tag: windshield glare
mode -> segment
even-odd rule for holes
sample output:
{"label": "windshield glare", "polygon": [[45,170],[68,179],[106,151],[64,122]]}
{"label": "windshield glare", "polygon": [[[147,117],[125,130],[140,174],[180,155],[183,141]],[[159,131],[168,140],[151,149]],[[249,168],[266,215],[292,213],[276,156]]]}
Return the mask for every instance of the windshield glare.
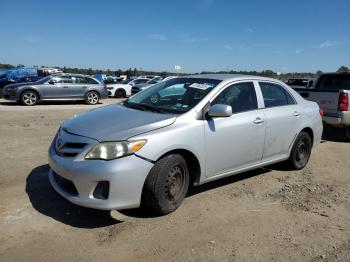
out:
{"label": "windshield glare", "polygon": [[154,85],[135,95],[128,99],[126,105],[147,105],[157,109],[160,111],[171,113],[180,114],[187,112],[200,102],[209,92],[221,82],[220,80],[195,78],[175,78]]}

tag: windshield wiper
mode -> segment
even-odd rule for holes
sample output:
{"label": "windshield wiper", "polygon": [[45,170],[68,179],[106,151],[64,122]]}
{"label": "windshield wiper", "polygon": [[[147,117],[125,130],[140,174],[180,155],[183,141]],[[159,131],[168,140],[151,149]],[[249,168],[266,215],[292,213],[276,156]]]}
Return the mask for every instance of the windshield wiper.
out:
{"label": "windshield wiper", "polygon": [[160,109],[151,105],[142,103],[131,103],[125,100],[124,105],[128,107],[145,111],[151,111],[159,113],[164,113],[163,110]]}

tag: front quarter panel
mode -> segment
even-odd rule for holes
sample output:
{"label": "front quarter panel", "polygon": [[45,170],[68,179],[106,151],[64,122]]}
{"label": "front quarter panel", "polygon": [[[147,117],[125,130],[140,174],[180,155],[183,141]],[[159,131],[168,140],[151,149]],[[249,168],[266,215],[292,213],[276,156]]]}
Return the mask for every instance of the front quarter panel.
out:
{"label": "front quarter panel", "polygon": [[165,154],[171,151],[181,149],[189,151],[195,155],[200,163],[201,171],[201,178],[205,177],[205,159],[204,126],[203,120],[196,120],[194,110],[182,116],[178,117],[172,125],[130,138],[129,140],[147,139],[147,142],[145,146],[137,152],[137,155],[155,162]]}
{"label": "front quarter panel", "polygon": [[21,99],[21,95],[24,91],[28,90],[32,90],[36,91],[39,95],[39,98],[42,98],[42,94],[41,89],[34,85],[29,85],[31,86],[21,86],[17,88],[16,95],[16,100],[20,100]]}

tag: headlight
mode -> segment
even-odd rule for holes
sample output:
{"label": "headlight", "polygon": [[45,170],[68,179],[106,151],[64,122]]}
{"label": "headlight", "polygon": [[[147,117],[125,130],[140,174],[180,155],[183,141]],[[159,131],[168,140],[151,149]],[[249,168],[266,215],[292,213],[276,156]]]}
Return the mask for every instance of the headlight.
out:
{"label": "headlight", "polygon": [[138,151],[145,145],[146,141],[147,140],[139,140],[135,141],[131,141],[113,142],[103,142],[96,145],[86,154],[85,159],[95,160],[97,159],[106,160],[110,160],[118,158],[125,156],[130,155]]}

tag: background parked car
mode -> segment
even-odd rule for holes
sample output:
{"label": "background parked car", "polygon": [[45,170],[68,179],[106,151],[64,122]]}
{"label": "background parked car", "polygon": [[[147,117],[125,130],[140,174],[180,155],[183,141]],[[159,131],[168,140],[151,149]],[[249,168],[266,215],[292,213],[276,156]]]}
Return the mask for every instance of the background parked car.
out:
{"label": "background parked car", "polygon": [[349,103],[350,89],[350,73],[327,73],[319,76],[314,85],[313,88],[308,89],[302,88],[293,88],[302,96],[306,99],[312,101],[317,102],[322,110],[324,111],[323,119],[323,123],[344,128],[346,138],[350,140],[350,107]]}
{"label": "background parked car", "polygon": [[14,68],[1,72],[0,75],[0,89],[6,85],[14,83],[30,82],[34,82],[37,81],[42,78],[51,74],[57,73],[61,73],[62,71],[58,69],[54,68]]}
{"label": "background parked car", "polygon": [[137,84],[134,85],[131,90],[131,94],[133,95],[139,92],[140,91],[141,91],[150,86],[160,82],[163,80],[163,77],[156,77],[150,80],[145,83],[141,83]]}
{"label": "background parked car", "polygon": [[292,78],[287,80],[286,84],[292,87],[293,88],[311,88],[313,86],[314,80],[313,78]]}
{"label": "background parked car", "polygon": [[150,80],[147,78],[138,78],[134,79],[128,79],[123,81],[119,84],[115,84],[107,85],[108,92],[108,96],[113,97],[120,98],[124,98],[128,96],[131,96],[131,89],[134,85],[148,82]]}
{"label": "background parked car", "polygon": [[46,77],[36,82],[11,84],[4,87],[3,92],[4,99],[13,100],[20,102],[24,105],[31,106],[35,105],[42,100],[60,100],[64,99],[77,100],[85,100],[86,103],[93,105],[98,103],[100,99],[107,98],[107,90],[105,86],[95,79],[87,76],[74,74],[61,74],[57,74]]}

